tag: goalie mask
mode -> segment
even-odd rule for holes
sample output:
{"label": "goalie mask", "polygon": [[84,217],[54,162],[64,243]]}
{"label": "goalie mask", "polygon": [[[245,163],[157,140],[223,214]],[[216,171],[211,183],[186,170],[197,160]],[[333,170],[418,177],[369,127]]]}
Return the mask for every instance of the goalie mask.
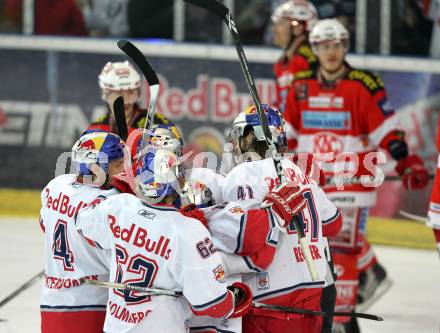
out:
{"label": "goalie mask", "polygon": [[149,202],[153,201],[160,202],[164,197],[175,194],[181,195],[180,182],[183,176],[182,167],[178,157],[171,151],[164,149],[147,149],[146,153],[139,158],[136,164],[135,172],[136,182],[136,192],[139,197]]}
{"label": "goalie mask", "polygon": [[[268,148],[266,140],[255,106],[251,106],[240,112],[234,120],[232,128],[228,136],[228,141],[232,146],[236,157],[249,152],[257,152],[263,159]],[[287,141],[284,118],[279,111],[271,108],[268,105],[262,104],[262,110],[264,114],[272,136],[272,139],[278,151],[286,149],[287,145]]]}
{"label": "goalie mask", "polygon": [[174,152],[178,157],[182,156],[183,141],[180,132],[174,124],[170,123],[171,124],[155,124],[151,126],[148,140],[147,145],[152,148],[162,148]]}
{"label": "goalie mask", "polygon": [[72,162],[75,166],[80,176],[81,175],[92,175],[92,171],[90,169],[91,164],[96,164],[100,167],[108,174],[108,164],[113,161],[121,159],[125,156],[123,151],[124,147],[121,138],[113,133],[103,132],[92,132],[82,135],[72,148]]}

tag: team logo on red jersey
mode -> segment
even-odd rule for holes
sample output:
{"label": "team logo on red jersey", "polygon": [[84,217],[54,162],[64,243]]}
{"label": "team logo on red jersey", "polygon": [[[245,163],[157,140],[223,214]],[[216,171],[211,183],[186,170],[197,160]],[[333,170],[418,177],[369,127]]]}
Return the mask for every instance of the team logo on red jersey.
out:
{"label": "team logo on red jersey", "polygon": [[235,207],[233,207],[228,210],[233,214],[240,215],[241,215],[245,213],[245,212],[241,207],[237,206]]}
{"label": "team logo on red jersey", "polygon": [[315,135],[313,141],[314,146],[313,147],[313,153],[327,153],[332,152],[337,155],[343,152],[344,146],[343,142],[339,136],[333,133],[329,132],[320,132]]}
{"label": "team logo on red jersey", "polygon": [[213,271],[216,282],[217,281],[221,283],[224,283],[225,281],[225,272],[223,267],[221,264],[217,266]]}
{"label": "team logo on red jersey", "polygon": [[297,101],[303,100],[307,100],[308,96],[308,86],[305,84],[300,84],[297,86],[295,86],[295,96]]}

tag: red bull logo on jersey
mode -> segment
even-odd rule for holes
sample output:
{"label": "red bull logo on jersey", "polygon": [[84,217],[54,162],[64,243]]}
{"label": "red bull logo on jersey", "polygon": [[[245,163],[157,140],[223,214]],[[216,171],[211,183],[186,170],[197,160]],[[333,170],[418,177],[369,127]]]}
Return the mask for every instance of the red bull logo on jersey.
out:
{"label": "red bull logo on jersey", "polygon": [[213,271],[215,280],[221,283],[224,283],[225,281],[225,272],[223,267],[220,263]]}
{"label": "red bull logo on jersey", "polygon": [[47,187],[45,191],[46,193],[46,208],[51,209],[61,214],[66,215],[71,218],[83,207],[88,205],[82,201],[76,206],[70,204],[70,197],[60,192],[57,197],[50,196],[50,191]]}
{"label": "red bull logo on jersey", "polygon": [[147,252],[156,254],[162,257],[167,260],[169,259],[172,251],[170,247],[170,239],[162,235],[160,236],[158,240],[154,240],[148,236],[149,233],[147,229],[140,227],[135,224],[131,224],[130,228],[122,228],[118,225],[115,217],[111,215],[107,215],[110,223],[110,228],[115,238],[120,239],[125,242],[133,245],[140,248],[144,248]]}

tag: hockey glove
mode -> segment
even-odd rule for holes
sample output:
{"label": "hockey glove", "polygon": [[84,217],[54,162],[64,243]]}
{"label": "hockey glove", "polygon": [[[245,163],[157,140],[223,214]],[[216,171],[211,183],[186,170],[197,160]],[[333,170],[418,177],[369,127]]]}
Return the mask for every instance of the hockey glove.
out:
{"label": "hockey glove", "polygon": [[226,288],[234,293],[234,302],[235,306],[234,310],[228,318],[235,318],[240,317],[246,314],[251,306],[253,299],[253,295],[251,290],[248,285],[240,282],[236,282]]}
{"label": "hockey glove", "polygon": [[410,155],[398,161],[395,169],[398,174],[402,177],[403,186],[408,190],[419,189],[423,188],[427,185],[429,178],[428,173],[421,158],[416,155]]}
{"label": "hockey glove", "polygon": [[278,222],[283,224],[281,226],[284,228],[288,226],[293,216],[297,215],[301,209],[305,207],[306,200],[301,192],[301,189],[292,182],[288,183],[285,183],[273,189],[272,192],[268,193],[263,200],[263,208],[271,207],[274,212],[283,220]]}
{"label": "hockey glove", "polygon": [[326,185],[326,178],[324,172],[315,160],[313,154],[305,153],[294,154],[291,159],[293,163],[294,163],[311,179],[315,180],[318,184],[318,185],[322,187]]}
{"label": "hockey glove", "polygon": [[199,220],[207,229],[208,227],[208,222],[205,216],[204,212],[197,208],[194,204],[190,204],[180,209],[180,213],[185,216]]}

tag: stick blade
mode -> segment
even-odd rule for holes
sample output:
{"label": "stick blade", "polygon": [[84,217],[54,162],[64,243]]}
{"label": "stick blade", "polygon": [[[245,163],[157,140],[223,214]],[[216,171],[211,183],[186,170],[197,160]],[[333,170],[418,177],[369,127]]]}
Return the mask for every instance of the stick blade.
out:
{"label": "stick blade", "polygon": [[116,124],[118,134],[123,141],[126,141],[128,137],[128,130],[126,122],[124,103],[124,100],[122,96],[118,96],[113,103],[113,107]]}
{"label": "stick blade", "polygon": [[221,3],[215,0],[183,0],[186,2],[191,4],[205,9],[215,14],[221,18],[222,19],[226,19],[228,12],[229,14],[229,9]]}
{"label": "stick blade", "polygon": [[147,81],[150,86],[154,85],[159,84],[159,80],[153,68],[147,59],[137,47],[127,40],[119,40],[117,44],[120,49],[129,57],[132,62],[136,64],[144,75]]}

